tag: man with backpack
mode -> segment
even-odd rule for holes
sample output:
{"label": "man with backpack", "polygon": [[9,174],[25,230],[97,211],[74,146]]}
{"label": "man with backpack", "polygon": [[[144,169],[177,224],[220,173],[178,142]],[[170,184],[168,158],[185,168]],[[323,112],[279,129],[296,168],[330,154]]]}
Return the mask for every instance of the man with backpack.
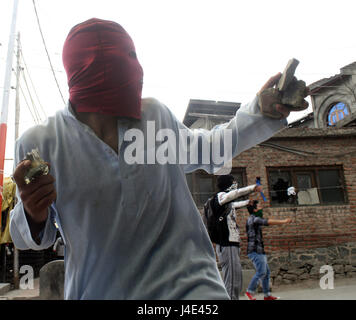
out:
{"label": "man with backpack", "polygon": [[253,192],[260,192],[263,187],[256,185],[252,185],[238,189],[234,176],[230,175],[222,175],[217,178],[217,185],[219,192],[208,200],[204,208],[204,213],[206,225],[212,242],[216,244],[216,252],[221,265],[224,284],[229,295],[232,300],[238,300],[242,285],[242,270],[240,262],[240,238],[239,229],[235,217],[235,209],[249,205],[249,200],[236,201],[236,199]]}

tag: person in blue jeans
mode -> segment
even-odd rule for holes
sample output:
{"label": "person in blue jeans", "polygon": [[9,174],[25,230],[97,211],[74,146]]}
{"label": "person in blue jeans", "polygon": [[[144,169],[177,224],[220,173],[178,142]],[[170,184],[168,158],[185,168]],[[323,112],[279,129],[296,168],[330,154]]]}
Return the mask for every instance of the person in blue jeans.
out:
{"label": "person in blue jeans", "polygon": [[267,257],[264,248],[262,233],[262,227],[264,226],[288,224],[293,220],[289,219],[280,220],[274,219],[263,219],[263,209],[260,203],[256,200],[251,200],[246,209],[249,211],[250,215],[246,223],[246,231],[248,239],[247,255],[252,262],[256,270],[255,274],[251,280],[246,292],[245,295],[249,300],[257,300],[254,296],[259,282],[261,280],[264,296],[264,300],[275,300],[279,298],[270,295],[270,289],[269,285],[270,277],[270,270],[267,261]]}

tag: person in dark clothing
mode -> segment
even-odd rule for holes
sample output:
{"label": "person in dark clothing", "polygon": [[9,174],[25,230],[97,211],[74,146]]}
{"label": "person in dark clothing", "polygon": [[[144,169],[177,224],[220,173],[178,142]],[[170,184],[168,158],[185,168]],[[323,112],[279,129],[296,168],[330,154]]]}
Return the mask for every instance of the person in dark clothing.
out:
{"label": "person in dark clothing", "polygon": [[267,257],[264,248],[262,233],[262,227],[264,226],[288,224],[293,220],[289,219],[280,220],[274,219],[263,219],[263,209],[260,203],[256,200],[251,200],[247,207],[247,209],[250,215],[246,223],[246,231],[248,239],[247,253],[250,260],[253,262],[256,272],[249,285],[245,294],[246,297],[250,300],[256,300],[254,296],[259,282],[261,279],[264,296],[264,300],[274,300],[279,299],[270,294],[269,286],[270,276],[270,270],[267,261]]}
{"label": "person in dark clothing", "polygon": [[226,219],[222,221],[219,231],[219,243],[216,243],[216,251],[218,259],[221,264],[224,283],[227,291],[232,300],[238,300],[242,287],[242,270],[240,260],[240,235],[238,226],[236,222],[235,213],[235,209],[248,205],[249,200],[236,201],[236,199],[253,192],[259,192],[262,190],[262,186],[252,185],[241,188],[237,188],[237,184],[233,175],[220,175],[217,180],[217,186],[219,191],[215,196],[212,205],[213,211],[216,216],[226,216]]}
{"label": "person in dark clothing", "polygon": [[289,185],[288,181],[285,181],[281,178],[279,178],[275,184],[273,186],[274,191],[276,192],[276,196],[278,203],[287,203],[289,198],[288,193],[287,195],[287,190],[289,186]]}

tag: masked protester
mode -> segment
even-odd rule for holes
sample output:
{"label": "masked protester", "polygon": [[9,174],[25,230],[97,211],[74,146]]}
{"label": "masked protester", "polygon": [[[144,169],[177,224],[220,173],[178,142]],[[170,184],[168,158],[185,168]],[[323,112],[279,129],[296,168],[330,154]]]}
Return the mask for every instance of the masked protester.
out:
{"label": "masked protester", "polygon": [[[157,139],[157,132],[168,131],[178,138],[182,130],[186,130],[190,143],[185,150],[198,150],[196,159],[205,159],[199,150],[199,143],[220,143],[226,129],[232,131],[231,156],[235,155],[269,138],[287,125],[288,107],[274,101],[271,107],[280,114],[279,119],[263,114],[258,103],[258,97],[238,110],[236,115],[226,126],[210,131],[190,130],[178,121],[167,107],[153,98],[142,99],[143,72],[138,59],[133,41],[123,27],[114,22],[94,18],[76,25],[70,31],[63,46],[63,62],[67,74],[69,90],[69,101],[67,106],[45,122],[28,130],[18,139],[15,149],[15,168],[13,177],[16,182],[18,202],[11,214],[10,228],[12,240],[17,248],[39,250],[50,247],[56,239],[57,224],[66,249],[64,299],[229,299],[219,274],[212,245],[186,183],[185,173],[200,169],[214,174],[223,164],[207,163],[200,160],[193,163],[170,162],[152,161],[151,155],[155,147],[174,148],[165,141]],[[50,168],[49,174],[39,176],[28,184],[23,179],[32,164],[22,159],[35,148]],[[268,81],[263,89],[275,86],[282,74],[278,74]]]}
{"label": "masked protester", "polygon": [[217,186],[219,191],[214,197],[212,204],[212,208],[215,216],[222,220],[218,222],[219,238],[216,244],[216,254],[221,265],[224,284],[229,295],[232,300],[239,300],[239,296],[242,288],[242,269],[240,261],[240,234],[235,215],[235,209],[241,208],[246,206],[249,204],[249,200],[237,200],[241,197],[256,192],[261,192],[262,186],[252,185],[242,188],[238,188],[233,175],[220,175],[217,180]]}
{"label": "masked protester", "polygon": [[246,230],[248,241],[247,253],[249,258],[252,262],[256,270],[256,272],[249,285],[245,294],[249,300],[256,300],[255,295],[259,281],[261,281],[264,295],[264,300],[275,300],[280,298],[271,295],[269,286],[270,278],[270,270],[267,261],[267,257],[264,248],[262,233],[262,227],[265,226],[287,224],[291,222],[291,219],[278,220],[269,218],[267,219],[263,218],[263,208],[257,200],[250,200],[250,202],[247,206],[247,209],[250,215],[246,223]]}

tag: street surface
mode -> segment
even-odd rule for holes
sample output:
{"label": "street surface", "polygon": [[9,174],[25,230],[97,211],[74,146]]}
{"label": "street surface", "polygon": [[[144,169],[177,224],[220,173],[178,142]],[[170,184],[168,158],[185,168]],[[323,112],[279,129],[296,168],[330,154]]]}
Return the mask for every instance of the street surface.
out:
{"label": "street surface", "polygon": [[[291,285],[280,286],[276,288],[272,288],[272,295],[280,297],[281,300],[356,300],[356,278],[334,279],[334,289],[321,289],[317,280]],[[39,279],[35,279],[34,284],[34,288],[31,290],[12,290],[0,297],[0,300],[16,300],[39,299]],[[263,294],[261,293],[256,295],[257,300],[263,300]],[[246,296],[241,296],[239,300],[247,300]]]}
{"label": "street surface", "polygon": [[[356,278],[344,278],[340,279],[334,279],[334,289],[324,289],[324,290],[320,288],[319,281],[315,280],[307,283],[294,285],[282,286],[272,289],[272,295],[279,297],[284,300],[356,300]],[[261,293],[256,295],[257,300],[263,300],[263,294]],[[244,300],[248,299],[244,296],[239,299]]]}

